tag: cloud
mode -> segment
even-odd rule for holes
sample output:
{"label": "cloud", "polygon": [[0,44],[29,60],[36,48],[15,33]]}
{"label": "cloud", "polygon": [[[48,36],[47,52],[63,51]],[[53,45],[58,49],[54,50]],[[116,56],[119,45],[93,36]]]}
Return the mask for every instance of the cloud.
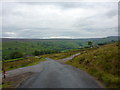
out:
{"label": "cloud", "polygon": [[3,6],[2,10],[3,14],[2,13],[3,21],[2,25],[3,27],[3,37],[15,37],[20,38],[18,37],[29,38],[51,38],[56,37],[77,38],[82,37],[80,38],[89,37],[101,37],[113,35],[117,35],[117,24],[118,20],[117,15],[118,17],[117,9],[118,11],[117,3],[113,2],[106,3],[106,2],[97,3],[95,2],[78,2],[80,3],[73,2],[75,3],[66,2],[60,3],[62,2],[50,3],[31,3],[33,2],[29,3],[9,2],[11,3],[8,2],[4,3],[3,2]]}
{"label": "cloud", "polygon": [[5,32],[3,35],[7,37],[12,38],[16,37],[18,35],[14,32]]}

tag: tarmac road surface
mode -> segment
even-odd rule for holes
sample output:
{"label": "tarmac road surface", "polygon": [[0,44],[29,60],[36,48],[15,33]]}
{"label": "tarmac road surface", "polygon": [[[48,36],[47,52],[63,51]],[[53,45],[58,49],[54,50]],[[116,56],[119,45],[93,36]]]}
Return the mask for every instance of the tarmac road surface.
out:
{"label": "tarmac road surface", "polygon": [[30,78],[21,84],[19,88],[102,88],[102,87],[93,77],[89,75],[85,72],[76,68],[75,68],[71,66],[62,64],[54,60],[47,58],[46,57],[47,61],[41,63],[38,65],[41,65],[43,70],[40,72],[39,73],[39,69],[41,70],[40,68],[38,69],[37,67],[38,72],[30,77]]}

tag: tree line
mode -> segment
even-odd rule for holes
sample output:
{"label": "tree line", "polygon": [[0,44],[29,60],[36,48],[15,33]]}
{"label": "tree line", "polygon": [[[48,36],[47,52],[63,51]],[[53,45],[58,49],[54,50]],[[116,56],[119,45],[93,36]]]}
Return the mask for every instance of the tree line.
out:
{"label": "tree line", "polygon": [[17,51],[13,52],[8,56],[2,55],[2,59],[4,60],[13,59],[25,57],[30,56],[35,56],[47,54],[57,53],[61,52],[57,50],[44,50],[40,51],[36,50],[30,55],[24,55],[23,52]]}

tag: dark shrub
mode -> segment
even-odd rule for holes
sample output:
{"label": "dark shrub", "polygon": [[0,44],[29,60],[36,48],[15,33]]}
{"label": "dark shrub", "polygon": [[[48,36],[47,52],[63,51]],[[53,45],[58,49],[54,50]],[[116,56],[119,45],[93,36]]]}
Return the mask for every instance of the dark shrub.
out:
{"label": "dark shrub", "polygon": [[23,53],[19,52],[14,52],[10,54],[10,58],[13,59],[19,58],[23,57]]}

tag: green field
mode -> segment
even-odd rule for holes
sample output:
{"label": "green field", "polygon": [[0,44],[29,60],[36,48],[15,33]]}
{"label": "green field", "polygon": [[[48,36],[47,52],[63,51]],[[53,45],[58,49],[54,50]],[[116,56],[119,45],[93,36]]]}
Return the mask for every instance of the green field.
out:
{"label": "green field", "polygon": [[[113,36],[111,37],[101,38],[85,39],[47,39],[49,40],[45,39],[11,39],[3,38],[2,41],[2,60],[6,60],[19,58],[28,56],[39,55],[48,54],[62,52],[68,51],[72,49],[86,48],[89,47],[88,42],[88,41],[92,41],[93,45],[96,46],[99,44],[105,44],[118,41],[118,37],[117,36]],[[16,52],[21,54],[21,55],[17,57],[13,57],[13,55],[12,54]]]}

